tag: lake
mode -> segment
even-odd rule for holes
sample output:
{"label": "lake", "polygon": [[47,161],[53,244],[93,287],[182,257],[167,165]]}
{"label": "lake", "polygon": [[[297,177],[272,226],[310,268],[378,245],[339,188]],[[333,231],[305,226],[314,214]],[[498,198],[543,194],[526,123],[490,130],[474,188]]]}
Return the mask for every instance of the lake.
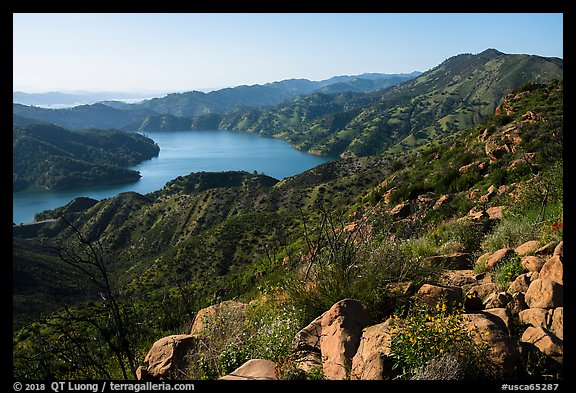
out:
{"label": "lake", "polygon": [[82,196],[99,200],[114,196],[121,192],[134,191],[143,194],[162,188],[169,181],[179,176],[201,171],[214,172],[233,170],[257,171],[281,180],[286,177],[295,175],[335,158],[316,156],[299,151],[283,140],[239,132],[225,131],[164,131],[145,133],[160,146],[160,152],[158,157],[143,162],[130,168],[140,171],[142,178],[136,182],[118,185],[86,187],[62,190],[25,190],[13,194],[13,223],[32,223],[35,213],[65,205],[72,199]]}

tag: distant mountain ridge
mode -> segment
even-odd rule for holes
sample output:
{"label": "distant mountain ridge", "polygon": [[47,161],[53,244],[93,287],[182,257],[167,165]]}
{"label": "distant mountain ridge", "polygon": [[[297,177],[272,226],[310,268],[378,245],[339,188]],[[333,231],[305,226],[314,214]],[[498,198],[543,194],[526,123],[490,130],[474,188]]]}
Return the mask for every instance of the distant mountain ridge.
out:
{"label": "distant mountain ridge", "polygon": [[72,129],[90,127],[142,131],[223,129],[250,132],[284,139],[300,150],[322,155],[367,156],[387,152],[396,153],[420,146],[476,124],[493,112],[506,94],[524,84],[531,82],[544,82],[563,79],[563,59],[521,54],[505,54],[493,48],[477,54],[466,53],[450,57],[437,66],[416,77],[416,73],[389,75],[385,78],[378,78],[378,74],[367,74],[363,76],[338,76],[318,83],[299,78],[261,85],[242,86],[205,93],[197,92],[177,93],[138,104],[96,104],[61,110],[48,110],[13,104],[13,115],[18,124],[40,120]]}
{"label": "distant mountain ridge", "polygon": [[57,108],[91,104],[102,101],[121,100],[142,100],[150,98],[152,94],[115,92],[71,92],[73,93],[55,91],[40,93],[30,93],[19,91],[13,91],[13,102],[18,104],[39,106],[44,107]]}
{"label": "distant mountain ridge", "polygon": [[[355,156],[364,156],[381,153],[388,150],[401,151],[416,147],[461,129],[472,126],[488,115],[492,114],[505,95],[514,89],[529,82],[544,82],[563,79],[563,59],[517,54],[505,54],[494,49],[489,49],[478,54],[463,54],[452,57],[416,78],[386,89],[364,94],[346,93],[327,95],[316,92],[276,107],[234,112],[223,116],[219,119],[211,118],[210,122],[222,129],[247,131],[284,138],[299,149],[319,154]],[[196,119],[197,123],[202,124],[202,119]]]}
{"label": "distant mountain ridge", "polygon": [[365,92],[392,86],[415,77],[421,72],[415,71],[409,74],[385,74],[373,73],[358,75],[343,75],[320,81],[312,81],[305,79],[291,79],[259,85],[246,86],[246,85],[212,91],[208,93],[193,91],[182,93],[173,93],[161,98],[156,98],[133,104],[107,100],[94,104],[77,106],[72,108],[52,109],[34,107],[18,104],[16,100],[17,92],[14,93],[13,115],[17,116],[21,125],[27,120],[49,122],[67,128],[77,129],[94,127],[99,128],[111,128],[134,129],[135,125],[142,123],[150,116],[165,115],[189,118],[203,114],[224,113],[237,109],[277,105],[288,100],[317,91],[329,93],[346,91]]}

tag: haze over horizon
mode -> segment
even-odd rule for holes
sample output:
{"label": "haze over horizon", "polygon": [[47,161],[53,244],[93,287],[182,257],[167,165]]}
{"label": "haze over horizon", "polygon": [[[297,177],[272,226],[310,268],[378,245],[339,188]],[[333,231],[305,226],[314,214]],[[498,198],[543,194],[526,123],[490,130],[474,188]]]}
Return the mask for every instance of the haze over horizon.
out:
{"label": "haze over horizon", "polygon": [[28,14],[13,14],[13,90],[34,93],[56,91],[163,93],[196,90],[203,91],[243,85],[263,84],[293,78],[321,80],[338,75],[355,75],[365,73],[407,73],[427,70],[460,53],[478,53],[491,48],[507,53],[522,53],[550,57],[563,57],[563,14],[514,14],[200,14]]}

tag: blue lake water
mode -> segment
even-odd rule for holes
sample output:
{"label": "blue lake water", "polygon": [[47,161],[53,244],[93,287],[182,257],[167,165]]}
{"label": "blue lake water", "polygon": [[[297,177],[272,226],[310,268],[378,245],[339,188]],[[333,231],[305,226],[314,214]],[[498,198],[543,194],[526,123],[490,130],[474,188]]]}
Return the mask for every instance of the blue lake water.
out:
{"label": "blue lake water", "polygon": [[82,196],[99,200],[114,196],[121,192],[134,191],[143,194],[162,188],[169,181],[179,176],[201,171],[214,172],[233,170],[257,171],[278,179],[295,175],[335,158],[314,156],[297,150],[285,141],[246,133],[226,131],[164,131],[145,133],[160,146],[159,156],[131,168],[140,171],[142,177],[139,181],[120,185],[85,187],[63,190],[27,190],[13,193],[13,223],[32,223],[35,214],[44,210],[51,209],[64,205],[74,198]]}

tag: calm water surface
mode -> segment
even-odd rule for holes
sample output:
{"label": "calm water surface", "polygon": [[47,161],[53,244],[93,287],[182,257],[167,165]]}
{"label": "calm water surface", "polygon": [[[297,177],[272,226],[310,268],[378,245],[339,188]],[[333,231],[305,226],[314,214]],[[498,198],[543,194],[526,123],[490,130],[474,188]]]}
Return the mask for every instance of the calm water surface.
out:
{"label": "calm water surface", "polygon": [[139,170],[142,177],[139,181],[122,185],[83,187],[58,191],[30,190],[13,193],[13,223],[32,223],[35,213],[64,205],[74,198],[80,196],[89,197],[99,200],[111,197],[121,192],[134,191],[143,194],[162,188],[166,182],[179,176],[202,171],[213,172],[235,170],[255,171],[280,179],[300,173],[334,158],[314,156],[297,150],[283,140],[262,137],[250,134],[227,131],[165,131],[145,133],[160,146],[159,156],[135,166],[131,169]]}

